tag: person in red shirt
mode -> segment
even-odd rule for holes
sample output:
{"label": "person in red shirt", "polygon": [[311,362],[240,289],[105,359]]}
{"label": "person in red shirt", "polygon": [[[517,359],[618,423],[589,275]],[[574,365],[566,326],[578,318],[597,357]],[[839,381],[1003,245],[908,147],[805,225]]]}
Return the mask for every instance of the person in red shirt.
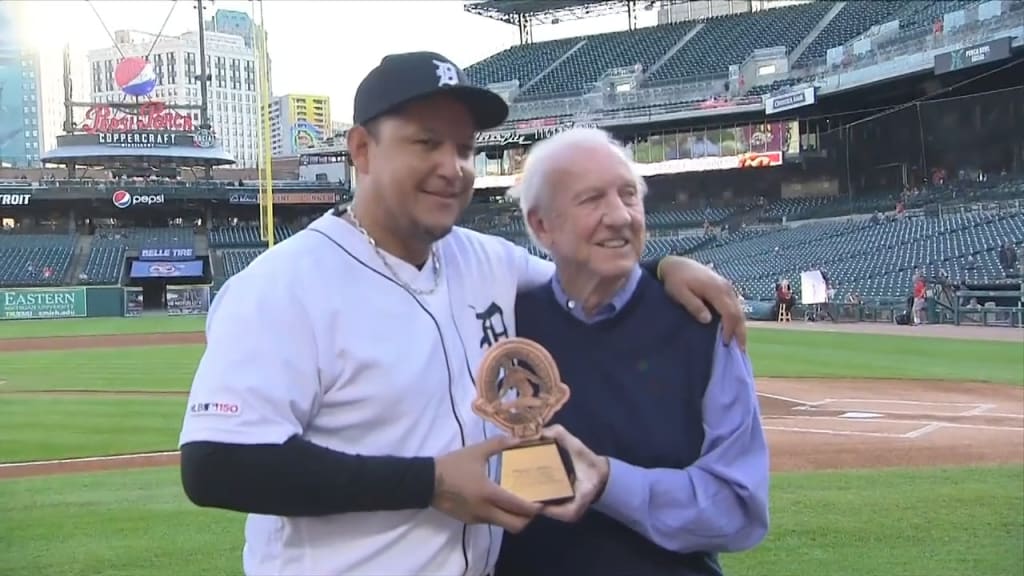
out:
{"label": "person in red shirt", "polygon": [[925,323],[926,317],[926,294],[927,296],[926,284],[923,275],[917,275],[915,278],[913,288],[914,301],[913,310],[913,319],[915,325]]}

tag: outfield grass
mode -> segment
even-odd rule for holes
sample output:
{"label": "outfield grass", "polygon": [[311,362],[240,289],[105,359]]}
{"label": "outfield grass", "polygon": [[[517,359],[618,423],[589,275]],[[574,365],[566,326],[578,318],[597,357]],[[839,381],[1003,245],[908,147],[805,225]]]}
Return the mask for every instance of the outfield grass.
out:
{"label": "outfield grass", "polygon": [[112,390],[188,391],[204,347],[200,345],[176,345],[172,346],[131,347],[0,353],[0,380],[5,380],[3,391],[64,389],[73,390]]}
{"label": "outfield grass", "polygon": [[204,331],[205,316],[141,316],[132,318],[84,318],[33,320],[5,321],[0,322],[0,339],[41,337],[105,335]]}
{"label": "outfield grass", "polygon": [[185,396],[166,398],[132,398],[34,397],[4,396],[0,406],[0,462],[10,462],[173,450],[177,449],[178,433],[185,410]]}
{"label": "outfield grass", "polygon": [[[998,468],[794,474],[778,474],[773,479],[772,524],[768,540],[754,551],[722,557],[727,573],[763,576],[856,576],[890,574],[905,576],[998,576],[1019,574],[1024,557],[1024,528],[1021,523],[1023,469],[1019,467]],[[6,526],[17,526],[0,540],[0,563],[6,576],[57,574],[64,576],[179,576],[183,574],[240,575],[243,515],[195,508],[184,498],[175,468],[0,481],[0,514]]]}

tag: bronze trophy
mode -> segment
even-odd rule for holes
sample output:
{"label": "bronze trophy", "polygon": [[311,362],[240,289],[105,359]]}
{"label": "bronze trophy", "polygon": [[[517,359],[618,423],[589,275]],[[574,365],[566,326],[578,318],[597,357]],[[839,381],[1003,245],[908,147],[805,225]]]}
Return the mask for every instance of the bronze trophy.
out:
{"label": "bronze trophy", "polygon": [[570,390],[561,380],[557,365],[548,351],[538,343],[522,337],[500,340],[485,353],[476,379],[477,395],[472,407],[476,414],[492,423],[520,441],[519,445],[502,451],[499,484],[505,489],[528,501],[551,504],[571,500],[574,496],[575,475],[571,459],[566,451],[555,442],[541,437],[542,428],[570,397]]}

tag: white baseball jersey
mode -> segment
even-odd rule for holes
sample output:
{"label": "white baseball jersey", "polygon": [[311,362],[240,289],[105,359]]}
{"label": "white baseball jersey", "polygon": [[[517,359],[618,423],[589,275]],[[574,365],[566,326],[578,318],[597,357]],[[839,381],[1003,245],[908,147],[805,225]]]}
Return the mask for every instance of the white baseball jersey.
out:
{"label": "white baseball jersey", "polygon": [[[553,265],[502,239],[458,228],[438,243],[442,277],[436,293],[415,297],[399,285],[361,233],[347,222],[328,213],[286,241],[267,251],[227,282],[213,302],[207,319],[207,347],[194,378],[179,443],[210,441],[247,444],[280,443],[295,434],[332,450],[369,455],[435,457],[484,439],[489,431],[470,408],[475,395],[473,375],[486,348],[498,338],[514,335],[514,303],[517,290],[549,281]],[[248,515],[242,565],[247,576],[481,575],[492,571],[500,546],[501,528],[479,525],[469,527],[431,508],[420,510],[368,512],[304,518]],[[420,270],[390,256],[389,261],[405,281],[423,290],[433,285],[432,261]]]}

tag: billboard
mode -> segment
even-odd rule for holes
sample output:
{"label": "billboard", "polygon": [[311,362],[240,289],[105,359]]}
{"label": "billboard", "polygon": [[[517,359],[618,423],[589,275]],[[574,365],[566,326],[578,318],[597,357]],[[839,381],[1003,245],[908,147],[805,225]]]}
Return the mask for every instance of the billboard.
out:
{"label": "billboard", "polygon": [[768,97],[765,100],[765,114],[768,115],[815,104],[815,88],[811,86],[794,92],[790,92]]}
{"label": "billboard", "polygon": [[[273,195],[273,202],[276,206],[278,204],[301,205],[334,204],[341,200],[341,195],[333,192],[275,192]],[[229,196],[229,204],[252,205],[261,204],[260,194],[255,193],[236,193]]]}
{"label": "billboard", "polygon": [[28,206],[31,200],[32,194],[28,193],[2,193],[0,196],[0,206]]}
{"label": "billboard", "polygon": [[25,135],[26,115],[24,111],[26,100],[23,88],[22,63],[14,19],[14,6],[9,2],[0,2],[0,112],[0,166],[8,165],[23,166],[27,164]]}
{"label": "billboard", "polygon": [[124,317],[136,317],[141,315],[144,309],[144,297],[142,288],[132,287],[126,287],[124,290]]}
{"label": "billboard", "polygon": [[156,101],[142,103],[135,114],[108,104],[95,104],[86,112],[84,121],[79,128],[87,134],[113,134],[146,132],[150,131],[163,132],[181,132],[190,133],[196,131],[190,114],[183,114],[168,108],[166,104]]}
{"label": "billboard", "polygon": [[203,261],[199,260],[170,262],[166,261],[149,261],[137,260],[132,262],[130,273],[130,278],[179,278],[202,277],[204,269]]}
{"label": "billboard", "polygon": [[51,289],[12,289],[0,290],[0,320],[38,319],[83,317],[87,316],[87,300],[85,288],[53,288]]}
{"label": "billboard", "polygon": [[208,312],[210,301],[210,293],[209,286],[166,286],[166,308],[168,315],[187,315],[204,314]]}
{"label": "billboard", "polygon": [[1003,59],[1009,58],[1011,53],[1011,37],[1003,37],[985,43],[956,49],[946,53],[938,54],[934,57],[934,74],[938,75],[967,68],[986,64]]}
{"label": "billboard", "polygon": [[145,248],[140,250],[139,260],[170,260],[174,261],[181,260],[191,260],[195,258],[194,251],[192,248]]}

